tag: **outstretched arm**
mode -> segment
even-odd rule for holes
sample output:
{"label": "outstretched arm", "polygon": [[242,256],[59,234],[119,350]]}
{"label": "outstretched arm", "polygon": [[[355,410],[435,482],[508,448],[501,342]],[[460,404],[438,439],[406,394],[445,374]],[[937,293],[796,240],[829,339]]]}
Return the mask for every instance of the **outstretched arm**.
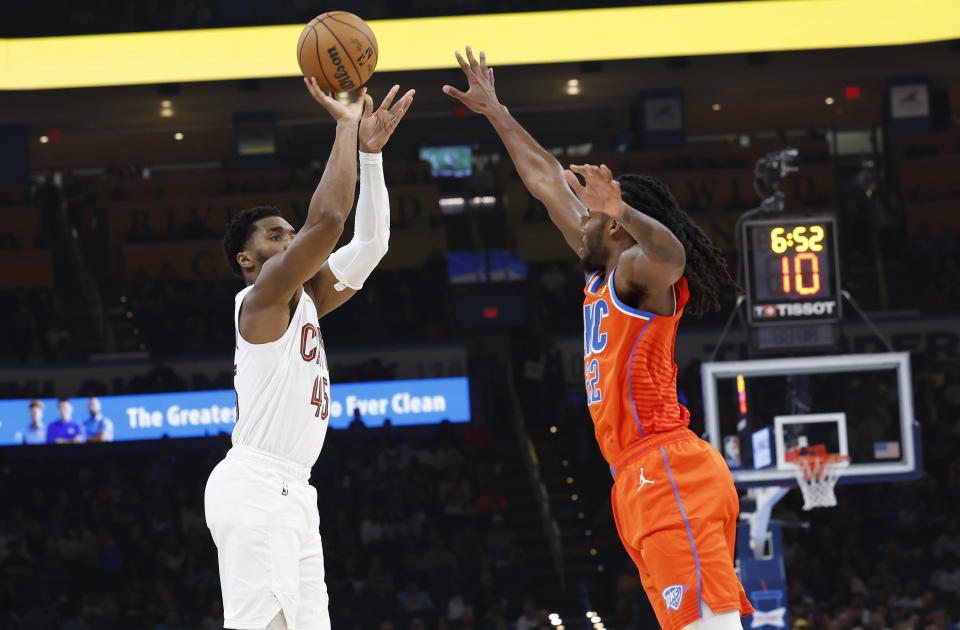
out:
{"label": "outstretched arm", "polygon": [[400,85],[394,85],[376,112],[367,112],[360,123],[358,138],[359,144],[360,186],[355,219],[354,236],[350,242],[334,252],[305,287],[314,301],[319,318],[343,304],[362,287],[363,283],[387,252],[390,227],[390,213],[389,198],[384,178],[381,150],[412,103],[415,90],[409,90],[397,103],[393,104]]}
{"label": "outstretched arm", "polygon": [[479,61],[475,58],[469,45],[466,49],[467,61],[457,51],[455,55],[468,81],[469,90],[465,93],[446,84],[443,88],[444,93],[458,100],[473,111],[486,116],[503,142],[524,184],[531,195],[544,204],[552,221],[560,230],[568,244],[578,256],[582,256],[581,226],[587,215],[587,210],[567,186],[560,163],[547,151],[515,120],[506,107],[499,102],[495,89],[493,68],[487,65],[485,52],[481,50]]}

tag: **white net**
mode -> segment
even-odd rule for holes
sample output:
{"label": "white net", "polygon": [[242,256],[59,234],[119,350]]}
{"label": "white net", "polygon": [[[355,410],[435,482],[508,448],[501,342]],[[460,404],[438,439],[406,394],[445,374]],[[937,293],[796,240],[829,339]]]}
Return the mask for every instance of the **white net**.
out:
{"label": "white net", "polygon": [[844,469],[849,465],[849,456],[839,455],[818,455],[801,455],[791,462],[795,469],[796,477],[804,499],[804,510],[809,510],[820,507],[832,507],[837,505],[835,486]]}

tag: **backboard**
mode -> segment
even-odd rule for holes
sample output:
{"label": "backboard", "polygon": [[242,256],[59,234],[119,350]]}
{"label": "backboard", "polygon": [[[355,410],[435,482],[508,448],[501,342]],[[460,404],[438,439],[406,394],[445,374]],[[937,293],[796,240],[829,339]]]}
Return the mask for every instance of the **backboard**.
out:
{"label": "backboard", "polygon": [[795,469],[790,463],[799,454],[814,452],[848,455],[851,461],[838,483],[869,483],[911,479],[920,475],[919,432],[915,426],[909,358],[908,353],[878,353],[704,363],[701,368],[707,439],[724,455],[738,488],[765,486],[796,486]]}

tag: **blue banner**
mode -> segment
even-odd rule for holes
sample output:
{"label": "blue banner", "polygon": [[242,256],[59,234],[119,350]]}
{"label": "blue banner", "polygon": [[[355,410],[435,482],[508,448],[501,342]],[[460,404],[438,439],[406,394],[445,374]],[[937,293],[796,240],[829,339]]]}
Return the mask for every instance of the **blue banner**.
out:
{"label": "blue banner", "polygon": [[[142,440],[156,439],[166,435],[172,438],[197,437],[231,432],[236,421],[235,390],[212,391],[148,394],[69,399],[69,407],[53,399],[35,399],[0,400],[0,445]],[[330,428],[345,429],[353,419],[354,409],[358,410],[366,427],[380,427],[388,418],[394,426],[435,424],[445,420],[457,423],[470,421],[469,383],[466,377],[335,384],[331,385]]]}

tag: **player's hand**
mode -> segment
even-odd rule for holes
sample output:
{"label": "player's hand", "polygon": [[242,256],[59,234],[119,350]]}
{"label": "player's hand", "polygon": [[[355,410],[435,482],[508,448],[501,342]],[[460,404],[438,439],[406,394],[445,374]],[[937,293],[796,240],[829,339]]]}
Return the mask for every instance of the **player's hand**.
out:
{"label": "player's hand", "polygon": [[359,150],[368,153],[379,153],[411,105],[415,94],[415,89],[408,90],[398,102],[392,103],[401,86],[394,85],[376,111],[371,111],[372,107],[365,110],[359,125]]}
{"label": "player's hand", "polygon": [[474,112],[485,115],[491,112],[500,105],[496,94],[493,68],[488,67],[484,51],[480,52],[479,61],[474,57],[471,47],[467,45],[466,50],[467,60],[462,56],[459,51],[455,51],[456,58],[468,81],[468,91],[464,93],[449,85],[443,85],[442,92],[458,100]]}
{"label": "player's hand", "polygon": [[[601,212],[615,218],[621,217],[624,213],[625,207],[622,201],[620,183],[614,180],[610,169],[602,164],[598,167],[594,165],[571,165],[564,173],[566,180],[582,203],[588,208],[593,211]],[[584,179],[585,185],[581,185],[576,175],[581,175]]]}
{"label": "player's hand", "polygon": [[304,77],[304,81],[311,96],[331,114],[338,123],[345,123],[355,124],[359,122],[366,107],[372,110],[372,100],[369,96],[365,87],[360,89],[356,102],[344,105],[330,95],[321,90],[314,77]]}

